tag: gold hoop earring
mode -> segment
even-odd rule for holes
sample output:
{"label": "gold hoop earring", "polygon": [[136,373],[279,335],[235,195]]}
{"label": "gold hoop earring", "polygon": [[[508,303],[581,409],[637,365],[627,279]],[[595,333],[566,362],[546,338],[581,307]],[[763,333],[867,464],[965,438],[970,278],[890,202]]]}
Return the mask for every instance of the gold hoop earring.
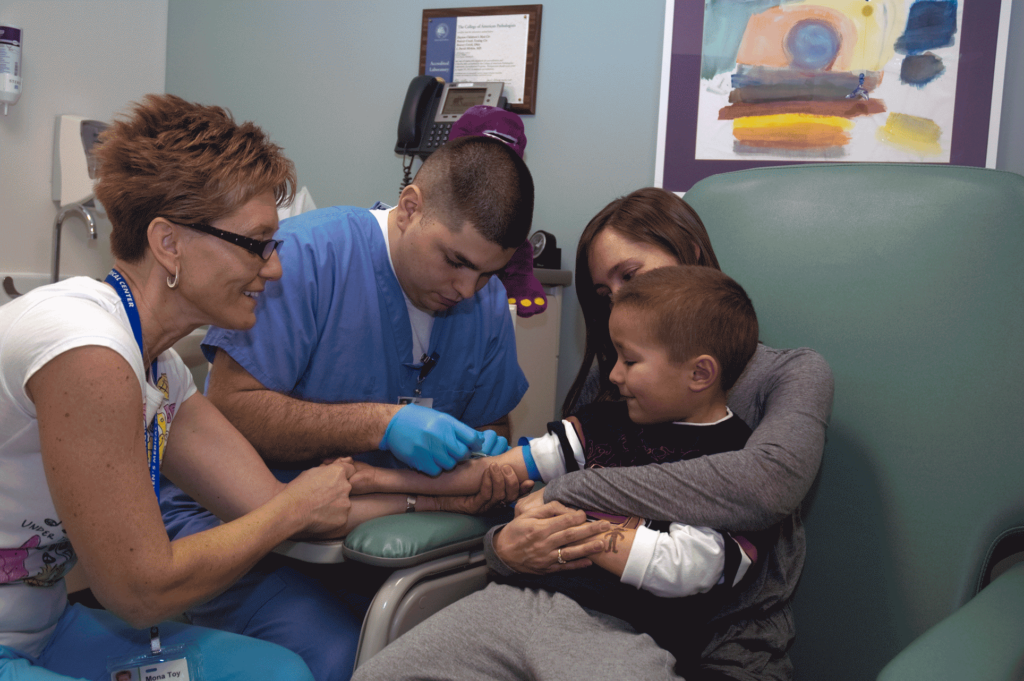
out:
{"label": "gold hoop earring", "polygon": [[175,275],[173,279],[168,276],[166,280],[166,283],[169,289],[175,289],[179,284],[179,278],[180,270],[178,265],[176,263]]}

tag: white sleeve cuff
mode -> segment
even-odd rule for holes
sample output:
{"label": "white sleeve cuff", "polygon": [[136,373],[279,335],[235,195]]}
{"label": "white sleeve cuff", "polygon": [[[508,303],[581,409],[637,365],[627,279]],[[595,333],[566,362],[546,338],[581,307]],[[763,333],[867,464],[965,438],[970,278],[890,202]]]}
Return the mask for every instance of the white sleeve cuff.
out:
{"label": "white sleeve cuff", "polygon": [[[639,586],[659,597],[682,597],[707,592],[722,579],[725,563],[724,537],[714,530],[677,523],[672,523],[668,533],[644,530],[655,535],[654,548],[651,553]],[[641,532],[639,528],[634,542],[641,538]],[[632,550],[626,566],[633,559]],[[636,579],[631,572],[631,581]],[[642,541],[649,541],[645,536]]]}
{"label": "white sleeve cuff", "polygon": [[654,555],[656,544],[661,533],[641,525],[637,528],[627,561],[620,579],[623,584],[633,586],[638,589],[642,588],[645,574]]}
{"label": "white sleeve cuff", "polygon": [[[567,472],[564,458],[558,437],[553,433],[549,433],[529,441],[530,452],[542,480],[546,483],[563,475]],[[585,463],[582,445],[571,423],[567,421],[562,421],[570,445],[573,449],[574,457],[582,470]]]}

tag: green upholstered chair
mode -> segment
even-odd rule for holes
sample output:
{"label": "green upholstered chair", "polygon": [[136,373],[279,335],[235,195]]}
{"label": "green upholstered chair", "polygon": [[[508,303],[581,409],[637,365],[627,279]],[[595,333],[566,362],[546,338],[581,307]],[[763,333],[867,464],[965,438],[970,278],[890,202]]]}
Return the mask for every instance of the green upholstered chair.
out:
{"label": "green upholstered chair", "polygon": [[[1013,664],[1024,658],[1024,596],[1021,569],[1011,568],[975,599],[995,560],[1012,563],[1014,540],[1024,534],[1024,181],[1019,175],[978,169],[920,165],[830,164],[768,168],[713,176],[698,183],[685,196],[705,221],[723,269],[748,289],[759,314],[763,341],[776,347],[812,346],[830,362],[836,381],[835,403],[822,470],[804,505],[808,537],[808,560],[795,600],[797,639],[793,652],[797,679],[871,679],[887,664],[885,681],[920,679],[1014,679]],[[419,514],[377,519],[358,528],[343,542],[284,544],[278,552],[312,562],[359,561],[396,569],[367,614],[358,659],[362,662],[425,616],[486,583],[480,539],[489,522],[446,514]]]}
{"label": "green upholstered chair", "polygon": [[835,401],[822,468],[804,506],[808,543],[807,563],[794,601],[797,637],[792,653],[798,679],[874,679],[885,666],[884,679],[1022,679],[1024,672],[1024,571],[1012,567],[977,596],[995,555],[1012,564],[1014,550],[1002,539],[1024,536],[1024,177],[1012,173],[950,166],[879,164],[823,164],[765,168],[712,176],[697,183],[684,197],[703,218],[723,269],[745,287],[757,308],[763,341],[775,347],[811,346],[829,361],[835,376]]}
{"label": "green upholstered chair", "polygon": [[1024,679],[1024,597],[1024,561],[1010,568],[954,614],[944,619],[913,642],[886,666],[878,677],[879,681],[895,681],[1014,680]]}
{"label": "green upholstered chair", "polygon": [[330,541],[285,542],[276,549],[276,553],[308,563],[331,564],[352,561],[379,567],[391,571],[371,602],[363,623],[355,665],[359,666],[409,629],[450,603],[487,585],[487,571],[482,546],[483,537],[492,525],[510,520],[510,513],[497,513],[480,516],[428,512],[387,516],[363,523],[343,539]]}

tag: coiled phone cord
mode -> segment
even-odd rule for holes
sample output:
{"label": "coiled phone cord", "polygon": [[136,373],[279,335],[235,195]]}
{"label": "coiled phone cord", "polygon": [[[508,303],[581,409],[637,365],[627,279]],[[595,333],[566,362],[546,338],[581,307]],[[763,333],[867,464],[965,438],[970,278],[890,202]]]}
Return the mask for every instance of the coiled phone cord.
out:
{"label": "coiled phone cord", "polygon": [[402,183],[400,186],[400,192],[411,183],[411,169],[416,155],[411,155],[403,154],[402,164],[403,166],[403,178]]}

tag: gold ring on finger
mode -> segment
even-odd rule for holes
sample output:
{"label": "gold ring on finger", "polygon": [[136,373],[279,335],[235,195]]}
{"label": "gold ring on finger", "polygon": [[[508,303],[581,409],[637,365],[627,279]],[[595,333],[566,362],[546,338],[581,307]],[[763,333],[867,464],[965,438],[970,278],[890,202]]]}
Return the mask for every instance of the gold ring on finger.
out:
{"label": "gold ring on finger", "polygon": [[562,548],[559,548],[557,554],[557,562],[560,564],[566,564],[567,561],[562,557]]}

